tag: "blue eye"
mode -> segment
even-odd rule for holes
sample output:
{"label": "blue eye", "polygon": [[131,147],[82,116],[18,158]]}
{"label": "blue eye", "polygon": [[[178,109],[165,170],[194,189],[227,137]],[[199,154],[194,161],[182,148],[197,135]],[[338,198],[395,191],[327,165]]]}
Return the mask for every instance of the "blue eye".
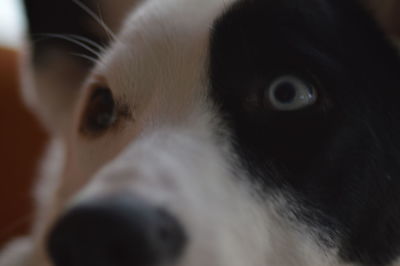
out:
{"label": "blue eye", "polygon": [[295,76],[289,75],[284,75],[286,76],[281,76],[272,81],[265,94],[266,99],[270,105],[276,110],[281,111],[293,111],[297,110],[302,109],[315,103],[317,99],[317,93],[314,87],[307,82]]}

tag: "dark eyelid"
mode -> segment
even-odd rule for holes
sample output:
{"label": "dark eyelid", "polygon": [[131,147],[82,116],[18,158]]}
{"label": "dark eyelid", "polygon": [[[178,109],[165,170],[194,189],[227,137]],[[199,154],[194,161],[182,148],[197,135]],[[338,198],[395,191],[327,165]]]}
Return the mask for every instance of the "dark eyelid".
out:
{"label": "dark eyelid", "polygon": [[[106,109],[106,111],[113,110],[112,114],[114,114],[116,106],[111,90],[106,86],[93,84],[90,89],[89,94],[86,100],[84,109],[81,121],[80,130],[81,133],[86,136],[91,136],[93,137],[101,135],[109,129],[108,127],[102,127],[102,125],[98,125],[96,119],[97,119],[96,114],[100,113]],[[96,108],[100,107],[100,109]]]}
{"label": "dark eyelid", "polygon": [[122,128],[123,123],[121,122],[126,121],[134,121],[133,112],[134,114],[133,110],[126,101],[125,99],[116,99],[118,100],[114,100],[114,104],[115,120],[110,127],[105,129],[106,130],[93,131],[87,130],[84,125],[84,119],[81,124],[80,131],[83,135],[89,138],[96,138],[101,136],[107,133],[117,132],[118,130]]}
{"label": "dark eyelid", "polygon": [[93,75],[86,86],[86,97],[80,120],[79,131],[82,136],[93,139],[103,136],[105,134],[114,132],[115,133],[125,125],[124,121],[133,121],[133,109],[127,100],[126,95],[118,95],[114,89],[109,86],[106,78],[100,75]]}

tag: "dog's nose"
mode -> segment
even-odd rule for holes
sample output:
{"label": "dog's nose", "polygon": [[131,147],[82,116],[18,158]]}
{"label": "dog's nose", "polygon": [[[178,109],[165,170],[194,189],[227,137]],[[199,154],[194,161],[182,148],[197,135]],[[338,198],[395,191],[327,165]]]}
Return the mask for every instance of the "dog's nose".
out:
{"label": "dog's nose", "polygon": [[164,209],[151,206],[139,200],[126,197],[98,200],[75,207],[64,215],[55,225],[49,235],[47,244],[49,255],[55,266],[150,266],[167,264],[177,259],[184,249],[186,241],[186,236],[183,228],[177,220]]}

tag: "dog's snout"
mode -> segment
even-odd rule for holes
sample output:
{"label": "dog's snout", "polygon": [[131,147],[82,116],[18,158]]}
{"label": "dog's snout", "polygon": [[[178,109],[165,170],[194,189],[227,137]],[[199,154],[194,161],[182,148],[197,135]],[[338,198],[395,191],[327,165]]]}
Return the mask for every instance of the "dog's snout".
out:
{"label": "dog's snout", "polygon": [[162,208],[153,207],[137,199],[126,198],[96,200],[74,208],[65,214],[55,225],[51,232],[47,243],[49,255],[55,266],[107,266],[160,265],[177,259],[182,252],[186,242],[186,236],[183,228],[176,218]]}

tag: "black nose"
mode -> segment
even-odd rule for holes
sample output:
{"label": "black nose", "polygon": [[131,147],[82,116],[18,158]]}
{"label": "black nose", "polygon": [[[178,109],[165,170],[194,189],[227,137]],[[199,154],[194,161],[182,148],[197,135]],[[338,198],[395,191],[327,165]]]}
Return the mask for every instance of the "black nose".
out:
{"label": "black nose", "polygon": [[57,222],[50,233],[48,241],[48,252],[55,266],[144,266],[163,265],[178,258],[184,248],[186,241],[185,231],[176,219],[164,209],[150,206],[142,201],[128,197],[98,200],[75,207]]}

